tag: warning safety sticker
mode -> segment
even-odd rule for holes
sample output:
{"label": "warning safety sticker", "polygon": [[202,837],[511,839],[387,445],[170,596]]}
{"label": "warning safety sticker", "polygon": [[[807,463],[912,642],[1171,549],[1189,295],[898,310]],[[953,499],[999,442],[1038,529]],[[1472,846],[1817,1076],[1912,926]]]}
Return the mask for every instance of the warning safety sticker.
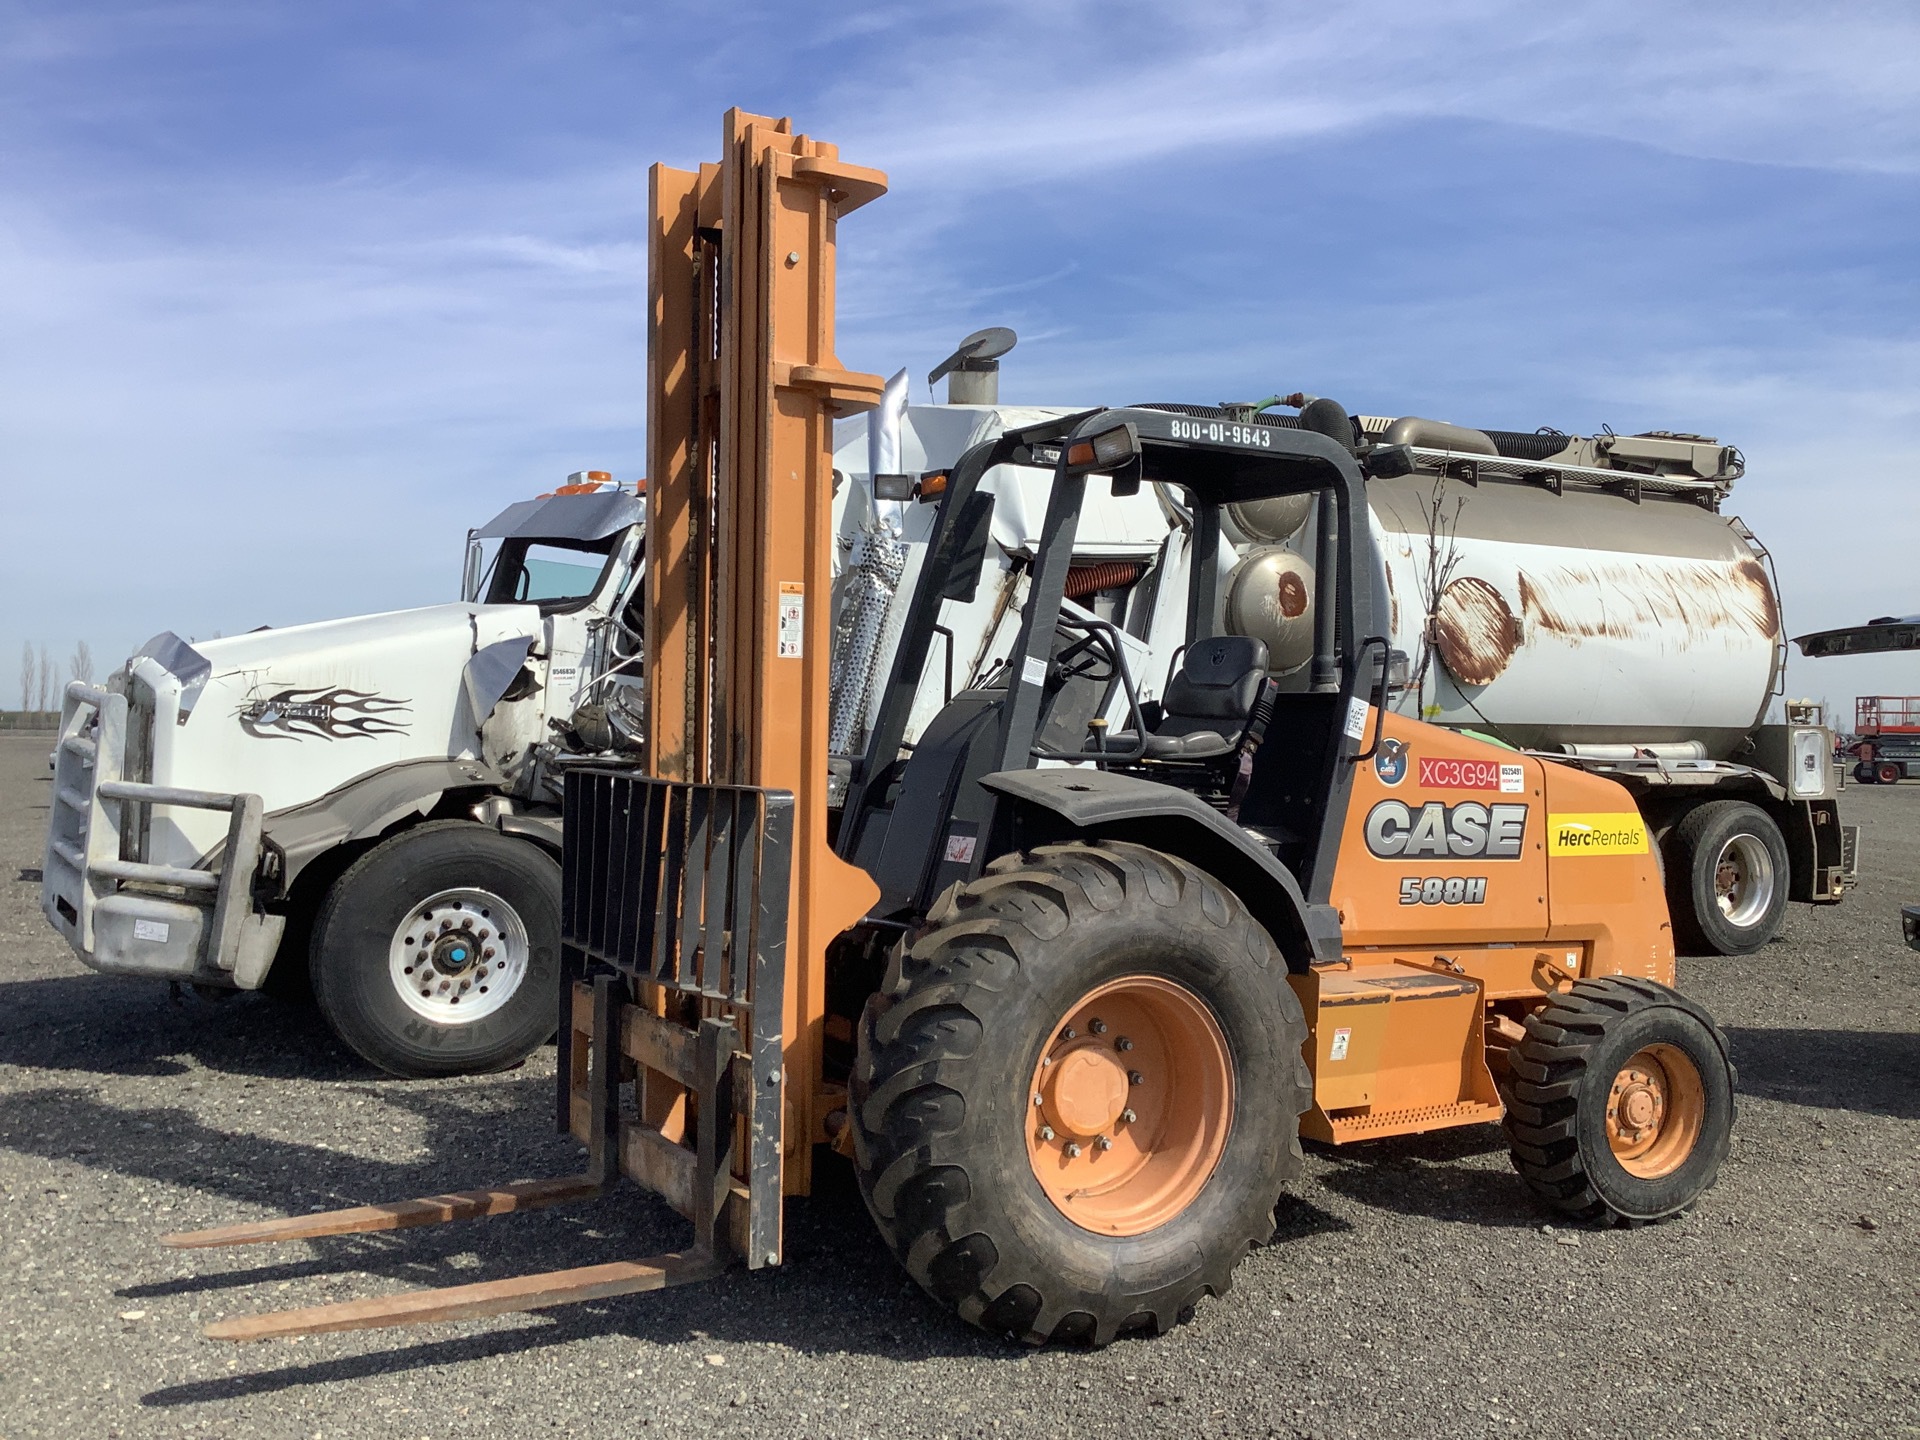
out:
{"label": "warning safety sticker", "polygon": [[802,658],[804,649],[805,611],[805,588],[803,582],[781,581],[779,585],[779,597],[777,651],[778,658]]}

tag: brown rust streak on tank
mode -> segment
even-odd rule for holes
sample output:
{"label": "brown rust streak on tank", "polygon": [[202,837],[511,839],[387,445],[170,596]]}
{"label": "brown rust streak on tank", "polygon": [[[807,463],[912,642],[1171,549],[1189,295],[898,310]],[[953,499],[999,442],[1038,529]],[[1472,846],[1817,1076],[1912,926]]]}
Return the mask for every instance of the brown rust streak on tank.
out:
{"label": "brown rust streak on tank", "polygon": [[1566,566],[1536,573],[1521,571],[1518,580],[1521,613],[1526,623],[1576,644],[1589,639],[1627,640],[1665,633],[1677,636],[1686,646],[1718,634],[1751,633],[1769,640],[1779,633],[1778,606],[1764,567],[1751,558],[1733,562],[1677,561],[1659,565],[1625,562]]}
{"label": "brown rust streak on tank", "polygon": [[1463,577],[1450,582],[1442,592],[1433,619],[1433,643],[1450,673],[1463,684],[1488,685],[1504,671],[1522,640],[1521,624],[1494,585],[1477,577]]}

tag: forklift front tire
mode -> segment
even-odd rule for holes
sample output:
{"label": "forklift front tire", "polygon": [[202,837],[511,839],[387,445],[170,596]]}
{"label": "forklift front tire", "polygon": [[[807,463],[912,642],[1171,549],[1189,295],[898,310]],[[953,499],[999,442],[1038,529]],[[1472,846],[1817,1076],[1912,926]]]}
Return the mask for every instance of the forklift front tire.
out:
{"label": "forklift front tire", "polygon": [[483,1073],[516,1064],[554,1033],[559,966],[560,868],[536,845],[463,820],[420,824],[380,843],[349,866],[331,888],[316,920],[310,958],[314,996],[333,1031],[359,1056],[385,1071],[408,1078]]}
{"label": "forklift front tire", "polygon": [[1512,1084],[1506,1124],[1514,1165],[1527,1185],[1550,1204],[1578,1218],[1634,1224],[1680,1214],[1713,1184],[1730,1145],[1736,1075],[1724,1036],[1701,1006],[1655,981],[1614,977],[1579,981],[1526,1020],[1526,1036],[1511,1052]]}
{"label": "forklift front tire", "polygon": [[1302,1013],[1273,940],[1231,892],[1188,862],[1134,844],[1055,845],[997,859],[980,879],[946,892],[918,941],[898,947],[862,1021],[852,1088],[856,1169],[867,1204],[890,1248],[921,1287],[975,1325],[1025,1341],[1106,1344],[1125,1331],[1162,1332],[1187,1318],[1202,1297],[1225,1293],[1238,1259],[1273,1236],[1275,1203],[1302,1166],[1297,1117],[1312,1103]]}

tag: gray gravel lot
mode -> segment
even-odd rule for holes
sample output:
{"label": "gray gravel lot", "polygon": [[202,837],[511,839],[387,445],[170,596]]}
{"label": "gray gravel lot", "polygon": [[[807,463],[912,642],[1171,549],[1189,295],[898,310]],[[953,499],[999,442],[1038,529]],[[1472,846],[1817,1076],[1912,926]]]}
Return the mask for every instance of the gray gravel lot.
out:
{"label": "gray gravel lot", "polygon": [[428,1231],[197,1255],[159,1249],[159,1232],[572,1170],[576,1149],[550,1132],[551,1049],[517,1072],[474,1081],[400,1082],[376,1077],[328,1038],[308,1011],[257,995],[213,1003],[86,972],[37,913],[37,876],[47,800],[45,737],[0,734],[0,1440],[106,1436],[419,1437],[564,1433],[745,1435],[1766,1436],[1920,1434],[1920,958],[1899,944],[1896,903],[1920,896],[1920,785],[1847,790],[1844,809],[1865,827],[1865,886],[1839,908],[1793,910],[1783,939],[1752,959],[1684,961],[1681,982],[1709,1004],[1737,1046],[1741,1111],[1730,1163],[1696,1214],[1637,1232],[1565,1228],[1527,1198],[1493,1126],[1309,1155],[1309,1178],[1281,1208],[1281,1238],[1240,1265],[1234,1290],[1172,1335],[1091,1352],[1023,1352],[968,1329],[922,1298],[878,1245],[846,1168],[830,1160],[817,1195],[789,1207],[789,1262],[782,1270],[552,1313],[234,1348],[198,1338],[198,1324],[225,1315],[651,1253],[685,1242],[680,1221],[632,1189],[588,1206]]}

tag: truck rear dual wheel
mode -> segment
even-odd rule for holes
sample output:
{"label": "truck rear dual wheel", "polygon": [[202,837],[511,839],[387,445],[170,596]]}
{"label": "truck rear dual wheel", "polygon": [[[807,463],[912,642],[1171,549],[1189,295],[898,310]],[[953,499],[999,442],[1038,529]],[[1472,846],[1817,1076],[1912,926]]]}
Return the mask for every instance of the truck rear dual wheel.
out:
{"label": "truck rear dual wheel", "polygon": [[1514,1165],[1530,1188],[1557,1208],[1581,1219],[1639,1223],[1670,1217],[1683,1211],[1714,1183],[1730,1142],[1736,1077],[1725,1038],[1702,1006],[1651,980],[1614,978],[1580,980],[1526,1020],[1526,1035],[1510,1055],[1513,1078],[1506,1122]]}
{"label": "truck rear dual wheel", "polygon": [[1237,1260],[1273,1235],[1275,1202],[1302,1165],[1297,1118],[1312,1103],[1302,1013],[1272,939],[1225,887],[1186,862],[1137,845],[1104,842],[1047,847],[997,860],[979,880],[946,893],[917,942],[898,948],[862,1019],[852,1092],[856,1164],[863,1194],[882,1235],[911,1276],[937,1299],[974,1324],[1032,1343],[1070,1341],[1102,1345],[1131,1330],[1166,1331],[1206,1296],[1226,1292]]}
{"label": "truck rear dual wheel", "polygon": [[355,861],[331,888],[316,921],[310,957],[314,995],[335,1033],[363,1059],[396,1075],[416,1077],[488,1072],[515,1064],[550,1037],[556,1027],[561,869],[536,845],[466,821],[422,824],[382,842]]}
{"label": "truck rear dual wheel", "polygon": [[1686,812],[1670,831],[1665,844],[1666,883],[1676,942],[1683,953],[1734,956],[1752,954],[1773,939],[1780,929],[1788,900],[1790,864],[1785,841],[1776,822],[1763,808],[1744,801],[1721,800],[1703,803]]}

